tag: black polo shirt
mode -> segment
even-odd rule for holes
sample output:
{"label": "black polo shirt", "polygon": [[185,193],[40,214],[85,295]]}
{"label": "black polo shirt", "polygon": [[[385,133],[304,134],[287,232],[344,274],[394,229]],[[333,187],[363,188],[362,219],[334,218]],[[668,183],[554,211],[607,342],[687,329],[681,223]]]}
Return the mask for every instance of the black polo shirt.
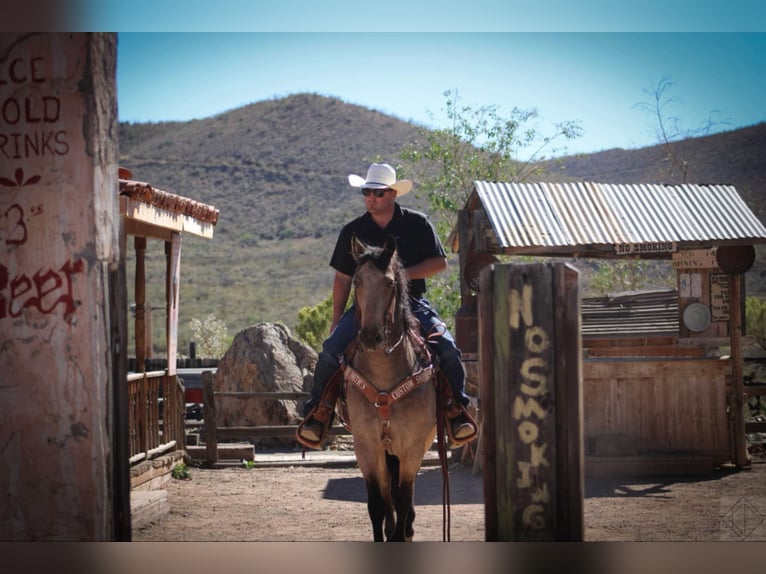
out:
{"label": "black polo shirt", "polygon": [[[429,258],[446,256],[443,246],[433,225],[425,214],[412,209],[404,208],[396,203],[392,219],[385,228],[380,228],[374,221],[368,212],[345,225],[340,232],[330,263],[336,270],[352,277],[357,268],[351,252],[351,241],[353,234],[362,241],[370,245],[382,247],[388,235],[392,235],[397,243],[397,252],[405,268],[419,263]],[[426,283],[424,279],[415,279],[410,281],[410,294],[415,297],[422,298],[426,291]]]}

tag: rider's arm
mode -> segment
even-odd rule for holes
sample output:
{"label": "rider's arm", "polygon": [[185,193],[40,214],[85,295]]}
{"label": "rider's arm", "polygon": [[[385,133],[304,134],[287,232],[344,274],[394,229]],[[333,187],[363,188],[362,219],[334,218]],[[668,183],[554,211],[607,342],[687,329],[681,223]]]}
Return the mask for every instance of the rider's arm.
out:
{"label": "rider's arm", "polygon": [[447,266],[447,257],[436,256],[424,260],[416,264],[406,268],[409,279],[425,279],[443,271]]}
{"label": "rider's arm", "polygon": [[333,306],[332,323],[330,329],[330,333],[334,330],[338,323],[345,309],[351,289],[352,281],[352,277],[336,270],[333,286]]}

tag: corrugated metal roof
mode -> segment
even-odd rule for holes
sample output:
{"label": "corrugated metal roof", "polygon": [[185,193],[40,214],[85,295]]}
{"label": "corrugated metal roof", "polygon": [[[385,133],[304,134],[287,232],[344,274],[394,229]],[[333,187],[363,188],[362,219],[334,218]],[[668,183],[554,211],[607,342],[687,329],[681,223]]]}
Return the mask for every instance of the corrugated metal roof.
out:
{"label": "corrugated metal roof", "polygon": [[584,336],[612,337],[646,335],[656,336],[664,334],[677,336],[679,328],[678,292],[672,289],[626,293],[593,298],[585,298],[581,300],[581,329]]}
{"label": "corrugated metal roof", "polygon": [[501,248],[537,248],[540,252],[548,248],[559,253],[582,246],[647,245],[669,243],[694,246],[702,244],[747,244],[766,243],[766,228],[746,205],[734,187],[727,185],[709,185],[607,184],[580,182],[560,183],[511,183],[476,181],[469,205],[474,204],[477,195],[489,218]]}

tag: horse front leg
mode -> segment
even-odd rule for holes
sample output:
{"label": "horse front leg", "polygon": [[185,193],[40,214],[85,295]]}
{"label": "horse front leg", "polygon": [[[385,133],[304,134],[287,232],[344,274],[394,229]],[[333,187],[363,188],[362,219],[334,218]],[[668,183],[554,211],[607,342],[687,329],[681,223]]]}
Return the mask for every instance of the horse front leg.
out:
{"label": "horse front leg", "polygon": [[386,513],[386,505],[380,490],[380,486],[376,480],[368,480],[366,483],[368,500],[367,504],[368,512],[370,518],[373,531],[373,538],[375,542],[384,542],[383,528],[383,524]]}
{"label": "horse front leg", "polygon": [[393,534],[387,540],[396,541],[412,541],[414,533],[413,524],[415,516],[414,503],[414,480],[403,480],[394,490],[394,504],[396,512],[396,527]]}

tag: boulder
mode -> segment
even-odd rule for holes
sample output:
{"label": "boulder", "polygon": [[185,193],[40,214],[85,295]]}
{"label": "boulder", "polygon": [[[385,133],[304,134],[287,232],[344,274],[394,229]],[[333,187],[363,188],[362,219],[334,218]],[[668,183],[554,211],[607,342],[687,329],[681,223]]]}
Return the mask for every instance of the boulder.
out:
{"label": "boulder", "polygon": [[[264,322],[247,328],[236,335],[231,346],[219,362],[213,385],[215,392],[230,391],[244,392],[263,391],[297,392],[310,391],[318,354],[305,343],[293,338],[288,328],[284,324]],[[217,397],[216,402],[216,426],[227,426],[293,425],[300,421],[304,401],[255,398]],[[295,444],[294,438],[286,437],[279,439],[258,439],[261,446],[282,446]]]}

